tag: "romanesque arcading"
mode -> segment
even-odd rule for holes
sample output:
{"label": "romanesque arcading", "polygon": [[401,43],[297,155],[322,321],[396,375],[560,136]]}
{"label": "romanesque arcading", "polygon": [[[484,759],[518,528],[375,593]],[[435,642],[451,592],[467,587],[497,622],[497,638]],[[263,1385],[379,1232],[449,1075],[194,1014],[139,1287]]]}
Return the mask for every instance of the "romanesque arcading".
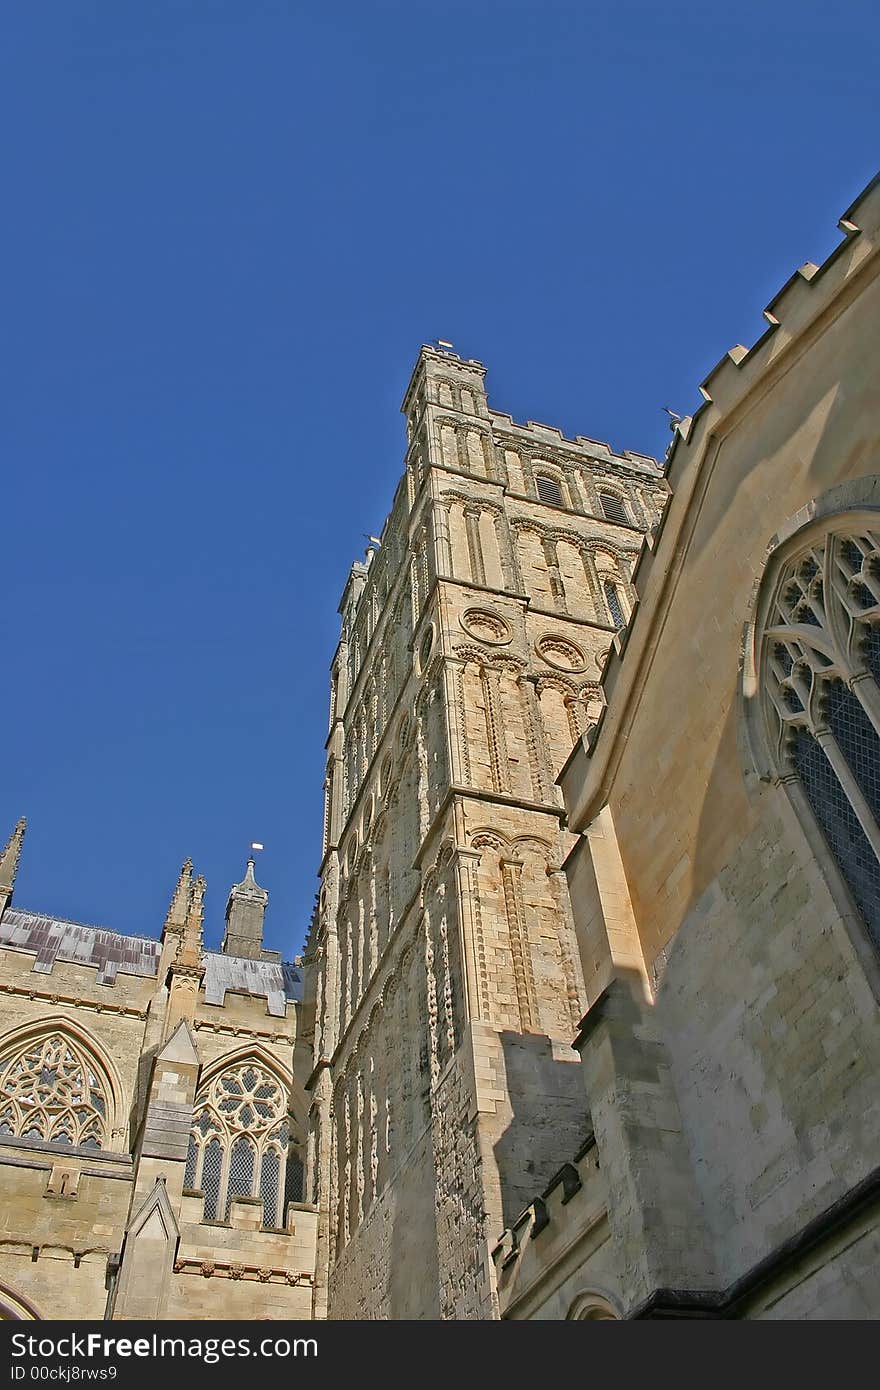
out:
{"label": "romanesque arcading", "polygon": [[[308,1194],[322,1209],[325,1278],[331,1316],[492,1316],[495,1305],[487,1243],[586,1129],[585,1098],[570,1042],[584,1007],[584,985],[561,863],[568,848],[555,776],[577,738],[600,717],[602,664],[633,604],[632,570],[644,536],[661,517],[666,487],[655,461],[535,424],[521,425],[488,407],[482,365],[428,346],[421,350],[403,406],[407,432],[405,471],[378,543],[353,567],[340,606],[342,635],[332,668],[321,891],[308,945],[315,1013]],[[400,1277],[400,1253],[409,1251],[428,1271],[420,1281]]]}

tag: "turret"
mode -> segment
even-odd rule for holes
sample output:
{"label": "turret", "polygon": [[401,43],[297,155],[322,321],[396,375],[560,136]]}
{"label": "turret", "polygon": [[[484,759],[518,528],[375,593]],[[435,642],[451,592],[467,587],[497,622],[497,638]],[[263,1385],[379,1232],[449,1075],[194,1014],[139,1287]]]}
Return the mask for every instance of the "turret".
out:
{"label": "turret", "polygon": [[244,879],[231,887],[226,910],[226,928],[221,950],[225,954],[257,960],[280,960],[280,953],[263,949],[262,944],[264,916],[269,897],[268,892],[257,884],[254,877],[255,859],[249,856]]}

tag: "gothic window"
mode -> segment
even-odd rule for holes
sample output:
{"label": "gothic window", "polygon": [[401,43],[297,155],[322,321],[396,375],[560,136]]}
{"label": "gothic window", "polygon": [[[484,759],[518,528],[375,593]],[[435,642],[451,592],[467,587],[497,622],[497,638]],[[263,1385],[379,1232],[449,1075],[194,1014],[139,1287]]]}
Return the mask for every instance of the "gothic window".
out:
{"label": "gothic window", "polygon": [[47,1032],[20,1044],[0,1061],[0,1135],[22,1137],[47,1143],[100,1149],[106,1146],[110,1096],[108,1084],[89,1053],[71,1038],[60,1032]]}
{"label": "gothic window", "polygon": [[603,585],[606,602],[611,621],[616,629],[625,626],[626,620],[621,602],[617,585],[610,580],[606,580]]}
{"label": "gothic window", "polygon": [[880,676],[880,533],[865,527],[843,529],[839,518],[834,528],[801,549],[782,569],[765,614],[759,652],[764,721],[779,770],[797,779],[875,945],[880,951]]}
{"label": "gothic window", "polygon": [[565,503],[561,485],[556,479],[544,474],[538,474],[534,477],[539,501],[558,507],[564,507]]}
{"label": "gothic window", "polygon": [[232,1198],[236,1196],[259,1197],[263,1205],[263,1222],[268,1227],[282,1226],[286,1200],[298,1200],[285,1190],[284,1177],[295,1155],[291,1155],[287,1093],[281,1082],[258,1061],[247,1059],[216,1075],[196,1097],[185,1177],[186,1189],[203,1193],[205,1221],[228,1220]]}
{"label": "gothic window", "polygon": [[598,495],[600,505],[604,518],[608,521],[616,523],[630,524],[630,518],[622,499],[616,492],[600,490]]}

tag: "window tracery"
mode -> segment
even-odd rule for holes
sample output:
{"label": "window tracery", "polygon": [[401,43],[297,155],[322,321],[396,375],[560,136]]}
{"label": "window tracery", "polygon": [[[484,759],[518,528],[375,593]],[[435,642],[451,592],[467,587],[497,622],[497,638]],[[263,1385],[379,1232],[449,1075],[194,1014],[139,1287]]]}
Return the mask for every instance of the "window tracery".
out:
{"label": "window tracery", "polygon": [[64,1033],[53,1031],[31,1038],[0,1061],[0,1135],[20,1137],[51,1143],[100,1149],[106,1147],[109,1103],[109,1088],[96,1062],[85,1049]]}
{"label": "window tracery", "polygon": [[[214,1076],[196,1097],[184,1184],[188,1190],[203,1193],[205,1221],[228,1220],[231,1201],[236,1196],[261,1198],[265,1226],[283,1226],[285,1199],[285,1176],[290,1161],[291,1186],[296,1186],[295,1166],[300,1160],[291,1145],[287,1091],[278,1078],[255,1059],[246,1059]],[[298,1191],[286,1193],[287,1200],[301,1200],[301,1182]]]}
{"label": "window tracery", "polygon": [[802,547],[781,569],[765,614],[759,652],[764,721],[774,759],[782,774],[796,777],[876,947],[880,951],[880,645],[880,532],[842,520]]}

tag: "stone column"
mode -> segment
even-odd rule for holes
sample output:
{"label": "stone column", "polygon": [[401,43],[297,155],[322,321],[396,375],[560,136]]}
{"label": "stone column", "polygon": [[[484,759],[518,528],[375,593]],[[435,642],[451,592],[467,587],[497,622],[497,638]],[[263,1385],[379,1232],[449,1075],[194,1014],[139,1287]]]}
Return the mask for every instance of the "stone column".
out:
{"label": "stone column", "polygon": [[539,1025],[531,949],[521,890],[522,861],[501,857],[502,880],[507,922],[511,946],[514,978],[522,1032],[536,1031]]}
{"label": "stone column", "polygon": [[435,539],[435,564],[437,573],[442,576],[452,577],[454,573],[451,539],[450,522],[450,506],[447,502],[436,500],[433,506],[434,531]]}
{"label": "stone column", "polygon": [[551,593],[555,604],[563,614],[567,612],[564,587],[559,569],[556,541],[553,537],[542,535],[542,543],[546,564],[548,569]]}
{"label": "stone column", "polygon": [[595,620],[604,621],[605,605],[603,596],[600,591],[599,581],[593,553],[587,546],[582,546],[580,553],[585,575],[593,604]]}
{"label": "stone column", "polygon": [[504,589],[516,593],[523,593],[523,583],[507,516],[500,510],[494,514],[494,522],[498,543]]}
{"label": "stone column", "polygon": [[439,1077],[438,1000],[437,976],[432,925],[430,914],[426,910],[422,915],[417,927],[417,935],[422,938],[423,946],[427,1001],[427,1021],[431,1088],[432,1092]]}
{"label": "stone column", "polygon": [[471,571],[472,582],[485,587],[486,579],[481,540],[479,532],[479,520],[482,509],[478,506],[467,505],[464,509],[464,514]]}
{"label": "stone column", "polygon": [[526,736],[529,755],[534,797],[540,801],[554,803],[553,782],[543,732],[543,722],[538,700],[534,676],[523,673],[518,678],[518,683],[521,693]]}
{"label": "stone column", "polygon": [[499,671],[494,667],[482,666],[481,671],[481,680],[483,692],[490,759],[494,790],[504,792],[509,790],[509,768],[503,722],[501,715],[500,684]]}
{"label": "stone column", "polygon": [[554,869],[547,867],[547,874],[556,909],[560,955],[570,1018],[573,1030],[577,1029],[586,1007],[586,1000],[576,942],[575,931],[566,876],[561,867]]}
{"label": "stone column", "polygon": [[461,956],[465,967],[465,998],[468,1021],[491,1022],[487,984],[485,950],[476,870],[480,859],[479,851],[460,848],[455,853],[457,887],[460,909],[458,916],[460,925]]}
{"label": "stone column", "polygon": [[467,449],[467,442],[466,431],[460,427],[456,427],[455,432],[458,463],[459,469],[464,472],[470,472],[470,467]]}
{"label": "stone column", "polygon": [[442,675],[444,707],[446,715],[447,743],[450,777],[453,784],[461,786],[470,785],[471,777],[467,737],[464,691],[463,687],[465,663],[459,660],[447,659],[443,663]]}

